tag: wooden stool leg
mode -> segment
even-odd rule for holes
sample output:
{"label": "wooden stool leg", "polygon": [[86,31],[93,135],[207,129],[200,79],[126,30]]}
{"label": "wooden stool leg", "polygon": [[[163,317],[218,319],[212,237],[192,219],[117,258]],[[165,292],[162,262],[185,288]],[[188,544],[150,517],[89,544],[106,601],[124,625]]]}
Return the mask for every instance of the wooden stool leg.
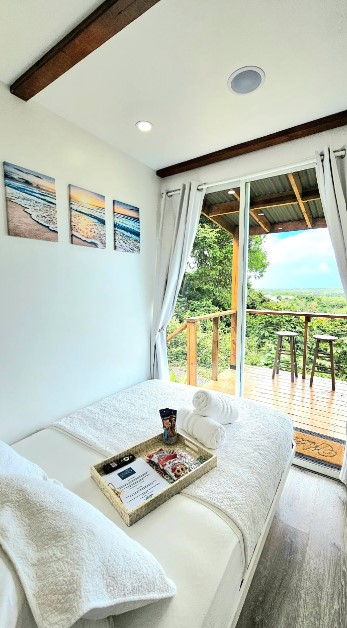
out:
{"label": "wooden stool leg", "polygon": [[294,352],[294,356],[295,374],[296,378],[298,377],[297,362],[296,345],[296,340],[294,336],[293,340]]}
{"label": "wooden stool leg", "polygon": [[333,341],[330,340],[329,342],[330,348],[330,356],[331,374],[332,386],[332,390],[335,391],[335,377],[334,364],[333,345]]}
{"label": "wooden stool leg", "polygon": [[290,354],[291,372],[291,382],[294,383],[294,374],[295,370],[294,361],[294,352],[293,337],[290,337],[289,341],[290,347]]}
{"label": "wooden stool leg", "polygon": [[316,345],[314,353],[313,363],[312,368],[310,380],[310,387],[312,387],[314,374],[315,370],[316,363],[319,347],[319,340],[316,340]]}
{"label": "wooden stool leg", "polygon": [[280,367],[281,355],[283,342],[283,338],[281,335],[280,339],[279,348],[279,352],[277,364],[276,373],[279,374]]}
{"label": "wooden stool leg", "polygon": [[280,342],[281,338],[282,337],[278,336],[278,340],[276,349],[275,356],[274,365],[272,375],[272,379],[274,379],[277,369],[277,363],[279,355],[280,347]]}

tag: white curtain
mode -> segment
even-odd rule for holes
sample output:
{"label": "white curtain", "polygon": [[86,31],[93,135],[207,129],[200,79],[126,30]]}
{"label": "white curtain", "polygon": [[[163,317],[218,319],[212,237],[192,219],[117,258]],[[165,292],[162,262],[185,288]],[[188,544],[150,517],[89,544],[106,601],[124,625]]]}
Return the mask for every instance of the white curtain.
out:
{"label": "white curtain", "polygon": [[158,250],[153,319],[153,324],[151,336],[151,374],[152,378],[169,379],[169,372],[167,356],[166,333],[167,326],[173,314],[179,292],[198,227],[203,200],[205,192],[197,189],[199,183],[191,182],[181,186],[180,193],[170,196],[165,194],[162,199],[160,210],[158,236]]}
{"label": "white curtain", "polygon": [[[323,151],[323,160],[320,153],[316,153],[317,167],[317,178],[319,190],[329,233],[333,247],[340,276],[340,278],[347,298],[347,155],[343,158],[336,158],[331,147],[326,146]],[[347,484],[347,446],[346,448],[340,478],[343,482]]]}

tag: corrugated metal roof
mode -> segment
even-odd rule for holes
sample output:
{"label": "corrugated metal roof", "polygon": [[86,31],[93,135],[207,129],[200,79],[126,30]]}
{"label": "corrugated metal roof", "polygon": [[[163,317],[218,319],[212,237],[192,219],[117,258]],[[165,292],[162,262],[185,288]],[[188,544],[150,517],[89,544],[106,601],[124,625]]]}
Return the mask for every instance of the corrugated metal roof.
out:
{"label": "corrugated metal roof", "polygon": [[316,175],[316,172],[314,168],[310,169],[301,171],[298,173],[299,175],[303,190],[309,189],[316,188],[318,187]]}
{"label": "corrugated metal roof", "polygon": [[239,225],[239,213],[234,213],[236,214],[229,214],[224,216],[230,226],[234,227]]}
{"label": "corrugated metal roof", "polygon": [[324,213],[322,205],[320,198],[319,200],[313,201],[309,201],[304,205],[308,206],[311,211],[313,218],[324,217]]}
{"label": "corrugated metal roof", "polygon": [[[231,227],[234,227],[239,225],[239,213],[227,214],[223,216]],[[258,224],[251,216],[250,219],[250,226],[258,226]]]}
{"label": "corrugated metal roof", "polygon": [[[215,192],[207,194],[206,193],[205,200],[207,205],[212,205],[221,203],[234,201],[237,202],[237,200],[233,195],[229,195],[227,190],[223,191]],[[235,191],[239,196],[240,190],[236,188],[235,188],[234,187]]]}
{"label": "corrugated metal roof", "polygon": [[[287,174],[278,176],[265,178],[261,180],[251,182],[251,207],[258,197],[269,196],[293,191]],[[298,203],[292,203],[287,205],[282,205],[264,208],[262,211],[271,225],[287,222],[303,220],[303,215]],[[303,192],[317,189],[317,182],[315,169],[313,168],[308,170],[304,170],[297,173],[301,182]],[[205,201],[206,205],[209,206],[236,200],[233,196],[228,194],[228,188],[224,191],[222,191],[206,194]],[[311,211],[313,218],[317,218],[324,217],[321,201],[319,200],[305,202],[305,204]],[[237,213],[223,215],[231,227],[234,227],[239,224],[239,217]],[[255,227],[259,224],[250,216],[250,225]],[[239,195],[239,189],[236,190]]]}
{"label": "corrugated metal roof", "polygon": [[290,204],[292,205],[279,206],[268,208],[268,210],[265,210],[266,216],[271,224],[275,224],[285,222],[301,220],[304,219],[298,204]]}
{"label": "corrugated metal roof", "polygon": [[292,191],[292,189],[287,175],[278,175],[280,176],[266,178],[261,180],[253,181],[251,183],[251,191],[250,193],[251,199],[258,196],[264,196],[288,191]]}

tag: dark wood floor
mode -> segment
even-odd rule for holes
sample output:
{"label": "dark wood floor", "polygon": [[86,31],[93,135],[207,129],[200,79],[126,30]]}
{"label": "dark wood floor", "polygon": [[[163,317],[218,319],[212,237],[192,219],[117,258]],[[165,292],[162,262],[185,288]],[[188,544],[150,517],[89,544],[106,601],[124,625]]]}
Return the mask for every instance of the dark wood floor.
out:
{"label": "dark wood floor", "polygon": [[346,487],[336,481],[293,467],[290,473],[238,623],[236,628],[347,628],[347,498]]}

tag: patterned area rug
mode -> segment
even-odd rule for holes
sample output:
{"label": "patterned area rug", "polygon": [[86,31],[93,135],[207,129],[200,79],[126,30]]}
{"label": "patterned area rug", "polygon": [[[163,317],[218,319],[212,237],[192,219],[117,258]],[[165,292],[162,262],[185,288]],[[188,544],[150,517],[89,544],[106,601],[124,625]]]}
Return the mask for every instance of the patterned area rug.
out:
{"label": "patterned area rug", "polygon": [[340,470],[342,465],[345,445],[345,441],[294,427],[294,439],[296,443],[296,457],[310,461],[319,463],[334,469]]}

